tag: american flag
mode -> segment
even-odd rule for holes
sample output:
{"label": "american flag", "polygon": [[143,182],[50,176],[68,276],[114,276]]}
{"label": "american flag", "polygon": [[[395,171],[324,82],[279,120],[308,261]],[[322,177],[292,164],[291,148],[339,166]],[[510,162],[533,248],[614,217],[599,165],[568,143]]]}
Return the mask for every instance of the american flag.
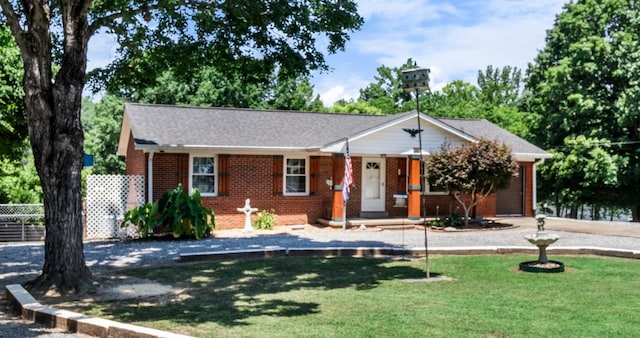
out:
{"label": "american flag", "polygon": [[352,164],[349,152],[349,146],[347,138],[346,145],[345,164],[343,182],[343,199],[345,202],[349,200],[350,187],[353,183],[353,179]]}

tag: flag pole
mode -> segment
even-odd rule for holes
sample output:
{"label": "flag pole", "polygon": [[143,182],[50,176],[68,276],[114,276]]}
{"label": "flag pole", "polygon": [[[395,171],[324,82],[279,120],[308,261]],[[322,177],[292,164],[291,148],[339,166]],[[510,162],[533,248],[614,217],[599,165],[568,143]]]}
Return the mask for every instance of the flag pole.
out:
{"label": "flag pole", "polygon": [[[347,205],[348,201],[344,201],[343,208],[343,223],[342,228],[344,232],[346,229],[346,224],[347,220],[346,217],[346,213]],[[344,190],[344,187],[343,188]]]}
{"label": "flag pole", "polygon": [[352,167],[349,149],[348,136],[345,140],[346,150],[345,148],[344,167],[344,171],[342,183],[343,209],[343,231],[346,230],[347,214],[347,208],[349,197],[350,190],[350,186],[353,182]]}

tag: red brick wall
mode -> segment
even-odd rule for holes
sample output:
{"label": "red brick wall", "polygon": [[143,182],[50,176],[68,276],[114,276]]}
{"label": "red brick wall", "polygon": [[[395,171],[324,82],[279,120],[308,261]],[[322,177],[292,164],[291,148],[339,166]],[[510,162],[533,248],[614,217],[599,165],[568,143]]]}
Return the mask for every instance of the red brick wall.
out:
{"label": "red brick wall", "polygon": [[[332,177],[334,184],[341,182],[342,177],[333,177],[333,156],[318,156],[318,172],[310,180],[317,180],[316,191],[308,196],[285,196],[281,195],[282,187],[274,187],[274,182],[282,182],[273,178],[274,155],[228,155],[228,177],[216,179],[227,179],[228,196],[203,197],[203,203],[214,210],[218,229],[241,228],[244,224],[244,214],[236,211],[243,206],[248,197],[251,201],[251,206],[263,210],[274,210],[278,225],[287,225],[313,223],[319,218],[330,218],[332,203],[332,192],[325,182]],[[407,207],[395,207],[394,194],[406,193],[406,162],[404,158],[386,158],[386,196],[385,207],[390,217],[407,217]],[[176,188],[177,184],[177,154],[155,153],[153,163],[154,200],[159,198],[165,190]],[[463,210],[453,196],[445,195],[437,195],[429,194],[424,197],[426,210],[425,215],[429,217],[441,216],[452,212],[463,215]],[[356,185],[352,187],[347,210],[347,218],[359,217],[361,204],[361,183],[362,157],[352,157],[353,174]],[[140,151],[128,151],[127,174],[145,174],[146,156]],[[476,206],[476,213],[485,217],[495,217],[495,193]],[[526,164],[526,188],[527,200],[525,208],[528,217],[532,212],[532,164]]]}
{"label": "red brick wall", "polygon": [[[284,196],[280,194],[274,194],[274,191],[282,191],[281,186],[274,190],[272,172],[274,157],[270,155],[230,155],[228,159],[228,174],[227,178],[228,195],[224,196],[202,197],[203,205],[212,208],[216,215],[216,221],[218,228],[241,228],[244,224],[244,214],[236,210],[243,207],[247,198],[251,199],[251,206],[263,210],[274,210],[278,225],[304,224],[312,222],[321,217],[326,217],[331,208],[331,190],[324,182],[331,177],[332,160],[330,156],[323,156],[318,159],[318,172],[313,179],[318,181],[316,194],[305,196]],[[177,154],[156,153],[153,162],[154,199],[158,199],[165,190],[175,188],[177,184]]]}
{"label": "red brick wall", "polygon": [[130,133],[129,142],[127,147],[126,162],[126,175],[146,175],[146,156],[142,150],[135,150],[133,137]]}
{"label": "red brick wall", "polygon": [[154,201],[160,198],[165,191],[176,188],[178,184],[178,164],[177,159],[180,154],[166,153],[155,153],[153,159],[153,199]]}
{"label": "red brick wall", "polygon": [[387,169],[385,181],[386,181],[385,207],[390,217],[407,217],[408,210],[406,206],[407,202],[405,198],[405,207],[396,207],[395,204],[394,194],[407,194],[407,158],[387,158],[386,163],[386,169]]}

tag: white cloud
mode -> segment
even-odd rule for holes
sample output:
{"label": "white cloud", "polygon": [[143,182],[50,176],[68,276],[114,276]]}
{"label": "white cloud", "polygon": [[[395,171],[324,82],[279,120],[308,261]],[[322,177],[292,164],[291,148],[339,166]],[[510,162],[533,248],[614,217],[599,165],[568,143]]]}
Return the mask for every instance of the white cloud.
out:
{"label": "white cloud", "polygon": [[91,70],[97,68],[105,66],[115,59],[116,55],[116,41],[114,36],[104,33],[97,33],[89,40],[88,51],[88,55],[87,70]]}
{"label": "white cloud", "polygon": [[359,97],[359,90],[366,87],[370,81],[356,78],[348,79],[342,78],[339,82],[334,82],[335,76],[330,74],[328,77],[321,77],[317,80],[314,88],[315,92],[318,92],[325,107],[330,107],[337,101],[342,99],[349,100]]}
{"label": "white cloud", "polygon": [[[344,95],[355,93],[372,81],[378,66],[396,67],[405,63],[408,58],[412,58],[422,66],[429,65],[432,70],[432,90],[439,90],[450,81],[458,79],[474,83],[478,70],[484,70],[489,64],[496,67],[515,66],[525,70],[527,65],[544,46],[546,31],[552,28],[556,15],[560,13],[565,0],[518,0],[460,1],[451,2],[443,1],[410,0],[394,1],[374,0],[370,1],[359,0],[359,13],[366,19],[362,31],[354,33],[344,55],[331,59],[338,62],[332,65],[341,72],[323,76],[318,87],[333,88],[338,84],[342,85]],[[365,84],[349,91],[349,85]],[[321,94],[324,102],[331,102],[327,99]],[[353,79],[346,84],[344,78]]]}

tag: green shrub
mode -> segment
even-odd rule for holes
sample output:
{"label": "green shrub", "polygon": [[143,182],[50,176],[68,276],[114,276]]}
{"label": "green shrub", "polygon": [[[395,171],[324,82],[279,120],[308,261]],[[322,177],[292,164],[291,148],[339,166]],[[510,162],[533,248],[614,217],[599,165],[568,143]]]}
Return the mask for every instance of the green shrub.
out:
{"label": "green shrub", "polygon": [[441,217],[438,219],[436,219],[428,221],[428,225],[439,227],[464,227],[465,224],[464,219],[462,216],[455,214],[449,214],[451,215],[446,215]]}
{"label": "green shrub", "polygon": [[444,216],[442,218],[445,226],[456,227],[463,227],[465,226],[465,222],[464,217],[461,216],[457,214],[452,214]]}
{"label": "green shrub", "polygon": [[125,215],[121,227],[125,227],[131,224],[136,225],[139,233],[141,237],[148,237],[155,233],[163,233],[168,232],[172,233],[175,238],[186,237],[194,237],[198,239],[210,235],[215,226],[215,221],[214,212],[210,209],[202,206],[200,194],[198,189],[194,189],[190,195],[182,191],[182,184],[176,188],[165,192],[160,199],[152,203],[147,203],[137,208],[129,210]]}
{"label": "green shrub", "polygon": [[275,214],[273,209],[271,210],[264,210],[260,211],[257,213],[257,217],[254,223],[254,228],[259,229],[272,229],[275,224],[276,219],[275,218]]}

